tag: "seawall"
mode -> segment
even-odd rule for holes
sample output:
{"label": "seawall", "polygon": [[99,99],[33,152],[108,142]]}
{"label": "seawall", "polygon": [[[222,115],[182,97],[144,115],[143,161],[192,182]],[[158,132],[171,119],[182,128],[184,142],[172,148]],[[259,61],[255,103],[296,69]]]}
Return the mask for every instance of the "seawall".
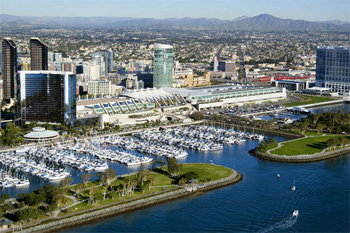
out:
{"label": "seawall", "polygon": [[331,158],[350,153],[350,147],[346,147],[348,148],[344,148],[332,151],[322,153],[318,153],[307,155],[298,155],[294,156],[280,155],[271,154],[260,152],[254,149],[250,150],[249,153],[254,156],[263,159],[272,161],[285,162],[299,163],[312,162],[319,161]]}
{"label": "seawall", "polygon": [[21,232],[49,232],[58,231],[66,228],[70,228],[76,226],[88,223],[92,221],[102,220],[108,217],[117,215],[125,212],[134,210],[150,206],[156,204],[180,198],[188,196],[199,192],[206,191],[214,189],[239,182],[243,178],[241,174],[233,170],[233,174],[228,177],[219,180],[208,182],[204,184],[198,185],[188,185],[184,187],[171,191],[159,192],[161,193],[142,198],[122,204],[118,204],[111,206],[105,207],[100,207],[95,210],[90,210],[78,213],[73,216],[69,217],[64,217],[64,215],[61,219],[53,220],[48,223],[39,225],[22,230]]}

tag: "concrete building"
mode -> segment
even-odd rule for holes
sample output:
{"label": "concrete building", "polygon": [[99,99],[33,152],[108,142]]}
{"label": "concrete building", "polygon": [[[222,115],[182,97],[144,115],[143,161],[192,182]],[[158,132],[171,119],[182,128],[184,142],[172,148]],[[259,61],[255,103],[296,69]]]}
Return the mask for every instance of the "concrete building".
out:
{"label": "concrete building", "polygon": [[63,61],[65,62],[61,62],[61,71],[66,72],[73,72],[71,73],[76,74],[76,63],[71,61]]}
{"label": "concrete building", "polygon": [[329,88],[332,92],[336,92],[341,95],[348,95],[350,92],[350,47],[326,46],[320,46],[317,48],[316,69],[316,86],[321,87]]}
{"label": "concrete building", "polygon": [[2,64],[3,86],[3,98],[9,102],[10,102],[10,99],[14,99],[17,98],[18,79],[16,78],[17,70],[17,45],[9,38],[4,38],[2,42]]}
{"label": "concrete building", "polygon": [[36,37],[32,37],[30,40],[30,46],[31,66],[31,70],[48,70],[48,46],[38,38]]}
{"label": "concrete building", "polygon": [[278,81],[272,81],[271,84],[272,86],[277,87],[281,87],[285,88],[290,91],[300,91],[306,89],[307,89],[314,86],[315,84],[314,82],[304,81],[300,81],[284,80],[280,80]]}
{"label": "concrete building", "polygon": [[188,87],[205,86],[210,84],[210,72],[205,72],[203,76],[193,75],[192,70],[190,69],[186,69],[186,71],[182,72],[177,71],[176,73],[175,71],[175,76],[173,82],[173,87],[178,88],[184,87]]}
{"label": "concrete building", "polygon": [[156,88],[167,87],[172,87],[173,77],[173,46],[162,44],[155,44],[154,47],[154,84],[153,86]]}
{"label": "concrete building", "polygon": [[36,121],[37,122],[47,122],[72,124],[76,118],[76,76],[72,72],[50,71],[19,71],[20,87],[20,105],[22,122]]}
{"label": "concrete building", "polygon": [[111,81],[105,80],[96,80],[92,81],[89,81],[88,84],[88,94],[97,95],[111,95],[112,91],[111,90]]}
{"label": "concrete building", "polygon": [[236,70],[236,66],[235,61],[219,61],[218,66],[218,70],[225,72],[235,72]]}
{"label": "concrete building", "polygon": [[100,69],[100,65],[99,65],[96,63],[84,62],[83,65],[83,74],[86,82],[94,80],[99,80],[99,79],[101,76]]}

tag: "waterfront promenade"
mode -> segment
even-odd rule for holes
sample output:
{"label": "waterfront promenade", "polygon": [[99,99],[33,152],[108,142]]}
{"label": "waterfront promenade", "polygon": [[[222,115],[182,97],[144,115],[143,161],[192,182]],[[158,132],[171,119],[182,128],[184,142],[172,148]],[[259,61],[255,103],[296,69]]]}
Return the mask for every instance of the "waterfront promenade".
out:
{"label": "waterfront promenade", "polygon": [[[144,195],[127,200],[118,202],[74,213],[57,217],[57,214],[51,217],[37,221],[29,225],[22,227],[22,232],[50,232],[82,224],[112,216],[129,211],[146,207],[156,204],[188,196],[200,192],[207,191],[236,183],[242,180],[242,175],[233,169],[229,169],[232,170],[232,174],[226,177],[217,180],[211,181],[201,184],[189,184],[182,186],[176,186],[173,188],[162,191],[155,192],[151,194]],[[11,229],[3,232],[10,232],[13,230]],[[72,208],[75,205],[71,205]]]}

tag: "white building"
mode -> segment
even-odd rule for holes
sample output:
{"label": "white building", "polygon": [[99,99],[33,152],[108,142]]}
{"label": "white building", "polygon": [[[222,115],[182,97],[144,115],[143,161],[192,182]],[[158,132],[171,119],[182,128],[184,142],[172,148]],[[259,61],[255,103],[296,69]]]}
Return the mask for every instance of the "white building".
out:
{"label": "white building", "polygon": [[88,84],[88,94],[99,95],[111,95],[112,91],[111,86],[111,81],[105,80],[96,80],[92,81],[89,81]]}
{"label": "white building", "polygon": [[96,64],[98,63],[93,63],[85,62],[83,64],[83,72],[85,79],[86,80],[90,80],[88,81],[95,80],[99,80],[100,76],[101,76],[100,69],[100,65]]}

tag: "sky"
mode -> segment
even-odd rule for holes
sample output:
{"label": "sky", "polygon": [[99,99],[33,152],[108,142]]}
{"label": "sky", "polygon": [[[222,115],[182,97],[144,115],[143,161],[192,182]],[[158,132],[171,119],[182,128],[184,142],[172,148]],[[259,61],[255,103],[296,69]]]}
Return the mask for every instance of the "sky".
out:
{"label": "sky", "polygon": [[175,17],[180,18],[184,17],[201,18],[216,18],[220,19],[231,20],[241,16],[247,16],[251,17],[261,14],[270,14],[277,17],[287,19],[301,19],[311,21],[315,21],[338,20],[350,22],[350,0],[0,0],[0,14],[8,14],[20,16],[78,16],[89,17],[96,16],[119,17],[154,18],[166,18]]}

